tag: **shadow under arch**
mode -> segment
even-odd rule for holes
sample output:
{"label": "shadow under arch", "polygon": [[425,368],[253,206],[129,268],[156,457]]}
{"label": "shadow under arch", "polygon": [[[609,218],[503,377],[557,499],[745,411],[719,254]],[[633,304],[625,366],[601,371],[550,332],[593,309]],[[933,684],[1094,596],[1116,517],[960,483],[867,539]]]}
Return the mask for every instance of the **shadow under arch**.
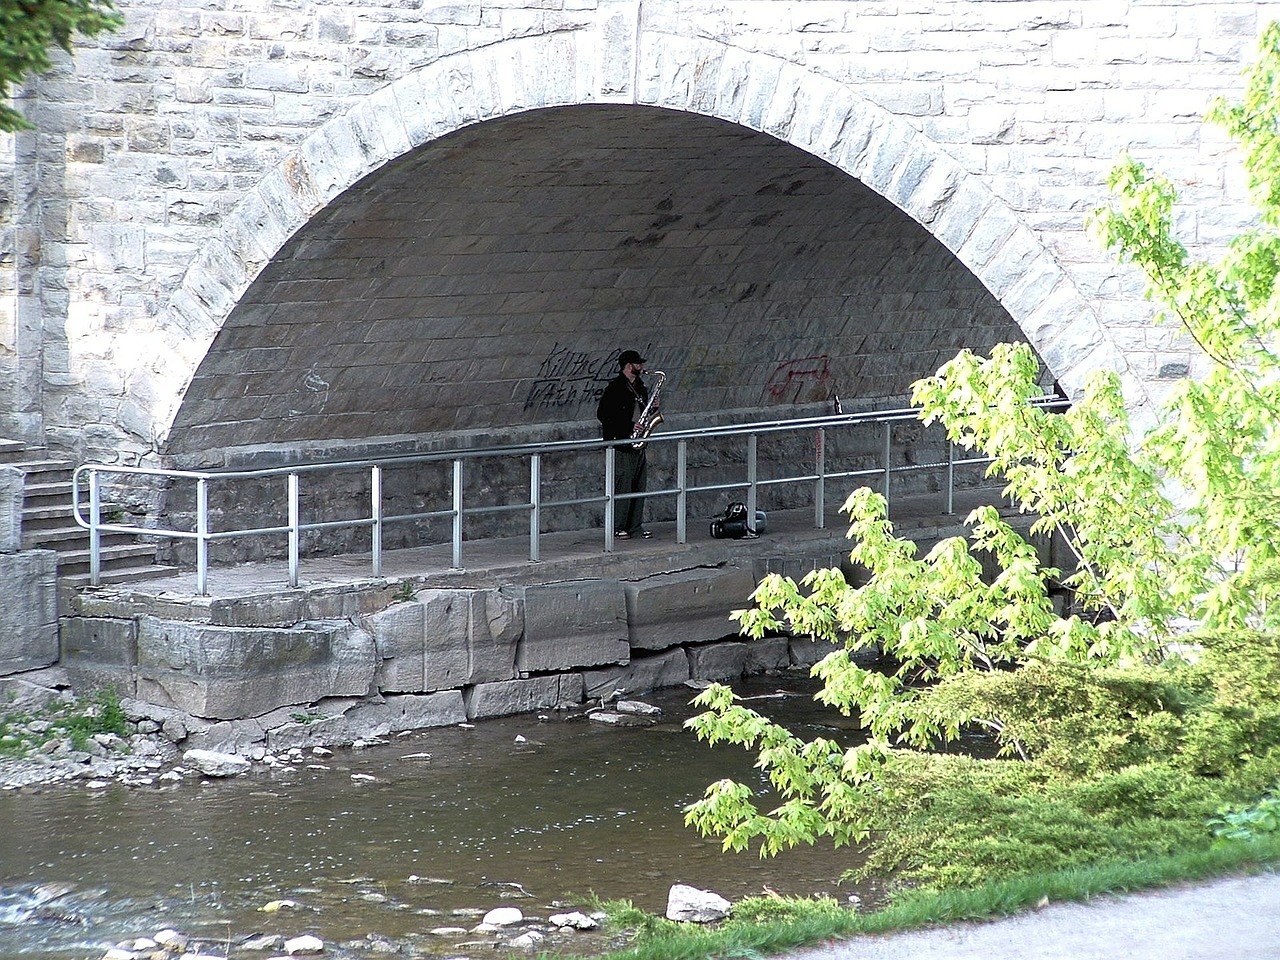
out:
{"label": "shadow under arch", "polygon": [[[1091,370],[1125,363],[1089,303],[1031,229],[982,182],[914,128],[834,80],[784,61],[708,40],[644,34],[640,37],[637,75],[645,78],[625,103],[685,112],[726,121],[769,136],[824,160],[890,201],[950,250],[1002,304],[1070,394]],[[504,41],[479,49],[451,54],[387,85],[307,137],[242,199],[187,272],[169,305],[168,343],[149,363],[153,442],[159,450],[169,438],[192,378],[242,295],[287,242],[326,207],[368,175],[401,156],[473,124],[552,107],[621,103],[592,95],[578,35],[568,33]]]}

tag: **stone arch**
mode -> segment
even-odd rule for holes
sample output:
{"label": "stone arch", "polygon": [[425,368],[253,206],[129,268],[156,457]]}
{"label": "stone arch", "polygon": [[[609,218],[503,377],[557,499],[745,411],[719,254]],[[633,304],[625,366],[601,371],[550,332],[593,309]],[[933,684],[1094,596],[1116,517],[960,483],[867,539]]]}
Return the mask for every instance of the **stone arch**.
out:
{"label": "stone arch", "polygon": [[[600,97],[594,89],[588,52],[580,34],[565,33],[511,40],[447,56],[389,84],[308,136],[242,199],[185,274],[169,305],[169,339],[133,379],[134,391],[151,397],[149,433],[157,451],[169,435],[191,378],[242,295],[289,238],[350,187],[385,164],[422,145],[476,123],[543,108],[598,103],[628,103],[684,111],[734,123],[784,141],[827,162],[870,187],[928,230],[999,299],[1069,393],[1089,371],[1103,367],[1124,369],[1124,360],[1086,299],[1032,230],[981,181],[911,126],[835,80],[778,59],[709,40],[647,35],[638,38],[634,74],[626,96]],[[1130,376],[1136,402],[1145,401],[1145,389]]]}

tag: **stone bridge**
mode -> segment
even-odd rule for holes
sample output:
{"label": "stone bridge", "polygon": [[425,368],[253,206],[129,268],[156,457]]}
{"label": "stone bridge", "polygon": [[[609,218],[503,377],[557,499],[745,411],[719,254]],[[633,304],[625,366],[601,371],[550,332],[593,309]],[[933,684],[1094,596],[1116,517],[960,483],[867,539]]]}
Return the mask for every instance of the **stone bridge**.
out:
{"label": "stone bridge", "polygon": [[[358,4],[120,0],[124,29],[84,45],[21,90],[16,102],[36,129],[0,139],[0,436],[59,459],[211,467],[435,449],[443,445],[595,436],[594,402],[620,348],[637,348],[667,374],[665,414],[675,426],[826,410],[838,395],[847,410],[902,405],[910,385],[961,348],[1025,339],[1069,396],[1099,367],[1119,370],[1135,410],[1196,369],[1175,329],[1152,327],[1140,280],[1098,248],[1085,229],[1088,213],[1106,200],[1105,177],[1124,149],[1172,176],[1184,194],[1178,221],[1192,253],[1209,253],[1249,221],[1234,151],[1200,116],[1215,96],[1236,97],[1270,4],[1118,0],[491,0]],[[658,570],[612,577],[601,640],[544,664],[525,633],[503,632],[500,669],[421,679],[414,665],[442,640],[429,629],[434,603],[469,611],[478,600],[424,599],[396,614],[390,585],[370,588],[387,610],[341,608],[328,627],[280,617],[226,624],[195,607],[165,615],[110,598],[76,608],[57,639],[48,561],[19,550],[20,509],[0,509],[0,618],[26,625],[0,675],[62,660],[74,673],[213,718],[254,716],[331,696],[436,696],[448,680],[454,710],[482,679],[521,704],[518,683],[561,688],[583,669],[637,669],[653,651],[617,637],[618,598]],[[250,704],[242,680],[269,661],[284,671]],[[0,499],[21,504],[21,480],[0,469]],[[4,587],[13,556],[34,587]],[[213,704],[172,692],[219,689]],[[287,671],[308,650],[306,683]],[[459,662],[494,652],[450,647]],[[221,649],[243,657],[206,669]]]}
{"label": "stone bridge", "polygon": [[594,398],[619,348],[636,347],[667,374],[668,409],[693,420],[844,399],[865,406],[894,401],[959,348],[1025,337],[1069,394],[1097,367],[1121,369],[1134,404],[1145,403],[1192,364],[1172,329],[1150,329],[1140,284],[1099,250],[1084,228],[1119,151],[1128,150],[1171,174],[1186,193],[1181,222],[1193,251],[1214,246],[1247,216],[1227,145],[1199,118],[1213,96],[1235,95],[1269,7],[1263,3],[802,0],[463,0],[447,3],[122,3],[125,24],[26,85],[16,102],[37,130],[0,138],[0,435],[77,458],[207,465],[340,452],[445,435],[592,436]]}

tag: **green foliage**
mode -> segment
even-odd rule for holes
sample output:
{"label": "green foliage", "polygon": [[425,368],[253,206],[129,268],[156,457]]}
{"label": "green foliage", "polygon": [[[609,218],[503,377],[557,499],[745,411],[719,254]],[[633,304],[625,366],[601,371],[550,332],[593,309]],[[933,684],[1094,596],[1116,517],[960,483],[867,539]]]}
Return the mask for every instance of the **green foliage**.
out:
{"label": "green foliage", "polygon": [[[762,855],[823,838],[872,846],[871,863],[932,884],[951,885],[1029,867],[1047,869],[1109,858],[1151,855],[1210,840],[1205,822],[1218,805],[1257,796],[1280,770],[1280,316],[1280,27],[1271,26],[1241,104],[1215,104],[1211,117],[1240,139],[1259,215],[1257,227],[1234,240],[1217,263],[1194,261],[1173,234],[1174,188],[1130,158],[1121,160],[1111,178],[1112,204],[1090,218],[1102,243],[1143,272],[1161,320],[1177,322],[1203,353],[1200,375],[1179,385],[1144,434],[1129,420],[1119,378],[1107,371],[1094,376],[1061,414],[1027,402],[1039,395],[1039,362],[1027,344],[998,346],[985,359],[965,351],[912,389],[926,422],[940,422],[953,442],[986,455],[1012,501],[1034,518],[1028,538],[990,506],[968,516],[966,536],[943,540],[925,555],[893,531],[882,496],[863,488],[847,500],[853,563],[867,571],[866,583],[852,587],[838,569],[816,571],[800,581],[770,575],[738,616],[743,633],[807,635],[841,645],[813,669],[824,685],[817,698],[859,721],[867,742],[850,750],[823,739],[806,743],[715,687],[698,699],[706,712],[688,723],[701,739],[753,749],[772,789],[767,797],[731,780],[714,784],[686,812],[687,821],[737,850],[758,842]],[[974,728],[992,735],[1003,759],[964,762],[934,753]],[[1046,568],[1033,544],[1036,536],[1064,544],[1073,560],[1068,570]],[[885,669],[863,667],[867,650],[882,653]],[[1054,604],[1057,590],[1070,592],[1067,613]]]}
{"label": "green foliage", "polygon": [[109,733],[124,737],[129,735],[128,724],[115,689],[108,687],[86,697],[66,701],[33,711],[13,711],[0,715],[0,756],[24,757],[51,740],[66,738],[73,748],[79,750],[96,734]]}
{"label": "green foliage", "polygon": [[[70,54],[74,35],[93,36],[101,32],[118,29],[124,20],[109,0],[0,0],[0,100],[8,99],[12,86],[21,82],[28,73],[43,73],[52,66],[48,50],[55,44]],[[18,112],[0,102],[0,131],[14,131],[31,126]]]}
{"label": "green foliage", "polygon": [[1223,807],[1209,822],[1215,836],[1228,840],[1255,841],[1260,835],[1280,833],[1280,787],[1268,793],[1255,803]]}

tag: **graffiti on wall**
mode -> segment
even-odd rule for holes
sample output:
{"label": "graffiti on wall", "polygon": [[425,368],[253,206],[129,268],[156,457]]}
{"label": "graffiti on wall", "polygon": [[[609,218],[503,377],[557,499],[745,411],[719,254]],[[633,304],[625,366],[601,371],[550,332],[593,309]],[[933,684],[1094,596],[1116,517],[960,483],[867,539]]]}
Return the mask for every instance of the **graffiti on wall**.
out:
{"label": "graffiti on wall", "polygon": [[589,403],[594,404],[607,384],[618,372],[617,360],[619,349],[605,355],[574,350],[556,343],[542,362],[524,402],[523,410],[553,410],[562,412]]}
{"label": "graffiti on wall", "polygon": [[765,385],[765,392],[768,398],[775,402],[800,402],[802,394],[808,391],[810,395],[804,399],[817,399],[815,387],[821,389],[821,397],[825,398],[831,376],[828,354],[786,360],[777,365]]}

